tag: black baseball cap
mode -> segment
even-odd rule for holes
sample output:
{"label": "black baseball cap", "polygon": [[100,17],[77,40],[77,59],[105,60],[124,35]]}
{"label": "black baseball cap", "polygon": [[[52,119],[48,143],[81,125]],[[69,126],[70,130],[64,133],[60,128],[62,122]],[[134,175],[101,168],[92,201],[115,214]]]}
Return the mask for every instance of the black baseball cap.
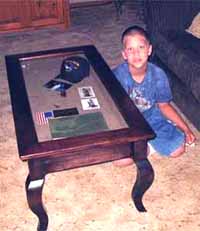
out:
{"label": "black baseball cap", "polygon": [[63,60],[61,67],[60,73],[56,78],[65,80],[72,83],[76,83],[80,82],[84,78],[89,76],[90,68],[88,61],[84,58],[79,56],[72,56]]}

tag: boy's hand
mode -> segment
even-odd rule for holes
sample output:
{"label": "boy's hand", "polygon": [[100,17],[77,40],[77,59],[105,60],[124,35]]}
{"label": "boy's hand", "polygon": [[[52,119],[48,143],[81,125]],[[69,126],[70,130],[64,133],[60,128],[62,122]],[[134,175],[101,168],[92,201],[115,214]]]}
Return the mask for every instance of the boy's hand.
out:
{"label": "boy's hand", "polygon": [[161,111],[165,117],[173,122],[178,127],[184,132],[185,136],[185,143],[189,145],[194,144],[196,138],[192,131],[191,130],[182,118],[175,109],[170,103],[158,103],[158,105]]}
{"label": "boy's hand", "polygon": [[194,143],[196,139],[195,135],[193,133],[190,129],[188,129],[185,131],[186,143],[186,144],[190,145]]}

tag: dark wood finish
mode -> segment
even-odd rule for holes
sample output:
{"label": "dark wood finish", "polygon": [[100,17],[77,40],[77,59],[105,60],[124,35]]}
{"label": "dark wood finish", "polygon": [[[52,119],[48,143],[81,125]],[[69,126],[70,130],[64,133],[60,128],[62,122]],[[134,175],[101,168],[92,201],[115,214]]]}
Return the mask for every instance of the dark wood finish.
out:
{"label": "dark wood finish", "polygon": [[[24,161],[28,161],[29,170],[29,174],[26,181],[26,190],[28,203],[30,208],[37,216],[39,220],[38,230],[42,231],[47,230],[48,222],[48,217],[42,202],[42,190],[44,183],[46,174],[59,171],[102,163],[119,159],[131,156],[134,160],[137,167],[137,179],[132,191],[132,195],[136,208],[140,211],[146,211],[142,202],[142,198],[145,192],[152,184],[154,174],[153,169],[147,158],[147,141],[154,137],[154,133],[114,76],[112,72],[99,53],[94,46],[83,46],[79,47],[75,47],[30,53],[13,55],[6,56],[6,62],[8,79],[17,139],[20,158]],[[26,90],[23,74],[20,64],[21,60],[42,58],[43,57],[50,57],[73,53],[74,52],[84,53],[97,74],[102,83],[108,91],[120,112],[128,125],[129,127],[115,130],[110,130],[93,134],[40,142],[38,141],[31,113],[28,96]]]}
{"label": "dark wood finish", "polygon": [[146,156],[147,150],[147,145],[146,141],[138,141],[140,142],[136,142],[132,143],[132,153],[134,161],[137,167],[137,176],[135,184],[132,190],[132,198],[138,211],[143,212],[147,211],[146,210],[142,202],[142,198],[146,190],[150,187],[153,182],[154,178],[154,172],[152,167]]}
{"label": "dark wood finish", "polygon": [[9,0],[7,1],[0,1],[0,32],[13,31],[24,30],[26,29],[50,26],[60,26],[65,28],[69,26],[70,21],[69,12],[69,2],[62,0],[47,0],[49,1],[41,0],[33,1],[35,0]]}

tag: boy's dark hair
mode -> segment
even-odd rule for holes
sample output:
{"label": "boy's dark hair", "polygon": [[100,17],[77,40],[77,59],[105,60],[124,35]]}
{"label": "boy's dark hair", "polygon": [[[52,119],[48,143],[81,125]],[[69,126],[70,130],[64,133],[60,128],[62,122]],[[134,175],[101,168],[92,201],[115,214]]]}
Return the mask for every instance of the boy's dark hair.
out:
{"label": "boy's dark hair", "polygon": [[124,30],[124,32],[123,32],[121,37],[121,41],[123,44],[124,37],[128,35],[131,35],[135,33],[138,33],[144,36],[149,43],[151,43],[149,34],[148,33],[145,29],[139,26],[135,25],[133,26],[131,26]]}

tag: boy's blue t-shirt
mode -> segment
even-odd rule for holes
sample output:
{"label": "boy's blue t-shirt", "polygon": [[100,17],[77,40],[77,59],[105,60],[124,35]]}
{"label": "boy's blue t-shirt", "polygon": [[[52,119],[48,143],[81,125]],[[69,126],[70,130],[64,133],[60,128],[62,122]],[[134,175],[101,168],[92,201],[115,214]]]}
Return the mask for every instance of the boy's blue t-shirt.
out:
{"label": "boy's blue t-shirt", "polygon": [[185,137],[183,132],[181,131],[163,115],[158,106],[157,103],[168,102],[172,100],[172,96],[167,77],[164,71],[152,63],[148,62],[147,66],[147,70],[144,79],[141,83],[136,82],[132,77],[129,71],[128,65],[125,61],[113,70],[114,74],[135,104],[141,112],[154,131],[156,135],[154,139],[149,141],[156,151],[163,155],[168,156],[179,147],[183,145]]}
{"label": "boy's blue t-shirt", "polygon": [[168,102],[172,100],[172,95],[167,77],[164,71],[157,66],[149,62],[148,61],[147,67],[147,71],[143,81],[141,83],[137,83],[132,77],[129,71],[127,62],[124,62],[117,67],[113,71],[116,77],[126,91],[137,107],[155,131],[159,126],[161,122],[165,122],[162,120],[166,120],[157,106],[156,103],[163,102]]}

